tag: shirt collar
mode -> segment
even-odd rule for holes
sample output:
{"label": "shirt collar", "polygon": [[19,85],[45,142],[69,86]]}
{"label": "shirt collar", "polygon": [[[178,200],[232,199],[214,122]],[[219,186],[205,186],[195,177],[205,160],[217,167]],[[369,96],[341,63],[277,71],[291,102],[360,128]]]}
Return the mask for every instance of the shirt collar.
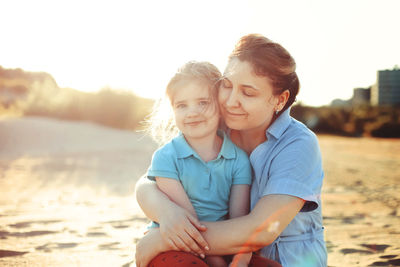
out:
{"label": "shirt collar", "polygon": [[290,111],[290,107],[284,111],[272,124],[266,131],[267,139],[269,134],[276,138],[277,139],[279,139],[289,126],[291,122]]}
{"label": "shirt collar", "polygon": [[218,133],[222,138],[223,136],[223,143],[221,149],[217,158],[218,158],[221,156],[222,156],[227,159],[234,159],[236,156],[236,152],[234,146],[234,145],[230,139],[228,137],[224,131],[220,130],[219,129]]}
{"label": "shirt collar", "polygon": [[173,142],[176,144],[176,151],[178,158],[185,158],[191,156],[195,154],[195,152],[190,145],[189,145],[184,137],[184,135],[180,132],[178,136],[174,138]]}
{"label": "shirt collar", "polygon": [[[184,137],[184,135],[180,132],[178,136],[174,139],[174,143],[178,146],[177,153],[178,158],[186,158],[190,156],[200,157],[198,155],[190,145],[189,145]],[[234,145],[223,131],[218,130],[218,135],[223,138],[223,142],[221,148],[221,149],[217,157],[218,160],[221,156],[227,159],[234,159],[236,156],[236,152],[234,148]]]}

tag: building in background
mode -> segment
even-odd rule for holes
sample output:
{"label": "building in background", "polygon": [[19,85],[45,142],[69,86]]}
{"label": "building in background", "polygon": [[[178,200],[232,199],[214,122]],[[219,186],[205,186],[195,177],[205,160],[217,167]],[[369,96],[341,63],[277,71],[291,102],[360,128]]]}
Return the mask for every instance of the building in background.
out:
{"label": "building in background", "polygon": [[400,105],[400,70],[397,66],[392,70],[382,70],[377,72],[377,79],[376,84],[373,85],[371,89],[371,104],[375,106],[387,105],[392,106],[396,105]]}
{"label": "building in background", "polygon": [[353,91],[352,103],[351,103],[353,106],[368,105],[370,104],[371,94],[371,87],[367,88],[354,88]]}

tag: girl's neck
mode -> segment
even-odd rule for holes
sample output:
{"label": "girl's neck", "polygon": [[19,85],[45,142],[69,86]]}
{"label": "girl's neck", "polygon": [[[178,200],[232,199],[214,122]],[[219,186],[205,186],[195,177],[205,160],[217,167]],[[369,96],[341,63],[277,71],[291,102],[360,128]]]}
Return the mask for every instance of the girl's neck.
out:
{"label": "girl's neck", "polygon": [[222,146],[222,138],[216,134],[213,136],[209,136],[202,138],[197,138],[189,139],[185,137],[186,140],[189,144],[197,153],[201,158],[203,161],[207,162],[217,158]]}

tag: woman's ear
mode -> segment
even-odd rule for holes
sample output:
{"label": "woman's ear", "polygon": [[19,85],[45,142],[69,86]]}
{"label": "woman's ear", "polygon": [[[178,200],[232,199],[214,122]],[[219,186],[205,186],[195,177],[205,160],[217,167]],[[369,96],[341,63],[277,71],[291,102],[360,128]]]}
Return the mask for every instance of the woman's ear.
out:
{"label": "woman's ear", "polygon": [[278,97],[278,102],[275,109],[277,111],[281,111],[284,107],[286,104],[289,98],[290,94],[290,93],[288,89],[287,89],[281,93]]}

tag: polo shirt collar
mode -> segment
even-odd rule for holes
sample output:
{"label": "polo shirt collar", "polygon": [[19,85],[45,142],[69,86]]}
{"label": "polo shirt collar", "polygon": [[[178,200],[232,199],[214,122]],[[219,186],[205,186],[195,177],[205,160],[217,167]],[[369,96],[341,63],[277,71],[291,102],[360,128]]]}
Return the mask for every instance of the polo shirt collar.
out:
{"label": "polo shirt collar", "polygon": [[191,156],[195,154],[195,152],[190,145],[189,145],[181,132],[178,133],[180,134],[176,137],[175,137],[173,141],[176,143],[178,149],[177,150],[177,157],[180,158],[185,158]]}
{"label": "polo shirt collar", "polygon": [[[223,138],[223,142],[221,148],[221,149],[217,157],[218,160],[221,156],[227,159],[234,159],[236,156],[236,152],[234,146],[234,145],[223,131],[218,130],[218,135]],[[182,133],[180,132],[179,134],[174,140],[179,148],[178,150],[177,148],[177,154],[178,158],[186,158],[193,155],[194,156],[198,157],[198,155],[193,149],[187,142]]]}
{"label": "polo shirt collar", "polygon": [[272,124],[266,131],[266,135],[268,139],[268,133],[277,139],[279,139],[289,126],[291,122],[290,111],[290,107],[284,111]]}
{"label": "polo shirt collar", "polygon": [[222,156],[227,159],[233,159],[236,157],[236,153],[234,145],[230,139],[228,137],[224,131],[220,130],[219,129],[218,134],[219,136],[223,137],[223,143],[221,147],[221,149],[217,158],[218,158],[221,156]]}

